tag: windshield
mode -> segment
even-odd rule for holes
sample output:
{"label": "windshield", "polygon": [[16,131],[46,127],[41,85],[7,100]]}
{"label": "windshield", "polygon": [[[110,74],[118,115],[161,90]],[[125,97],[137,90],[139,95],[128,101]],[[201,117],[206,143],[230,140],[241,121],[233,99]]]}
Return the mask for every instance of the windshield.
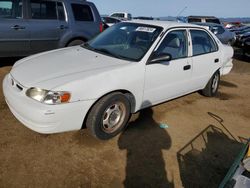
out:
{"label": "windshield", "polygon": [[163,28],[150,25],[139,24],[135,23],[127,23],[123,22],[115,25],[109,28],[92,40],[81,46],[94,51],[95,51],[114,57],[121,59],[124,59],[132,61],[139,61],[146,53],[161,32]]}

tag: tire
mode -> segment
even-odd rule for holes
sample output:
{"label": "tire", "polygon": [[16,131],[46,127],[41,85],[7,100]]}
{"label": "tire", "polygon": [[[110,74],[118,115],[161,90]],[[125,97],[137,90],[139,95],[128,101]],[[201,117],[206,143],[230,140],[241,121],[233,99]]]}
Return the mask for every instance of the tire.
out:
{"label": "tire", "polygon": [[220,81],[220,72],[218,71],[214,73],[214,74],[209,81],[204,89],[201,91],[202,95],[209,97],[213,97],[217,94]]}
{"label": "tire", "polygon": [[84,43],[84,41],[79,39],[75,40],[74,40],[68,43],[67,46],[67,47],[79,45],[83,43]]}
{"label": "tire", "polygon": [[249,58],[250,57],[250,53],[245,49],[243,49],[243,55],[245,58]]}
{"label": "tire", "polygon": [[127,97],[121,93],[117,92],[110,94],[100,99],[91,109],[89,113],[86,121],[86,125],[89,130],[94,137],[101,140],[107,140],[114,137],[122,131],[125,127],[129,119],[131,110],[130,103]]}

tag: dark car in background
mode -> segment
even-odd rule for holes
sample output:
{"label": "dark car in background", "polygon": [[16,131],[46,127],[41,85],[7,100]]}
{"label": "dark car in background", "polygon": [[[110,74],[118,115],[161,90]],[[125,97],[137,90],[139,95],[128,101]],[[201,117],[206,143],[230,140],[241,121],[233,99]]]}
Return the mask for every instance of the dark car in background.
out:
{"label": "dark car in background", "polygon": [[36,53],[63,47],[77,45],[89,40],[102,31],[102,21],[96,6],[91,2],[80,0],[0,0],[0,57],[25,56]]}
{"label": "dark car in background", "polygon": [[243,48],[243,54],[248,57],[250,57],[250,37],[249,37],[244,40],[242,48]]}
{"label": "dark car in background", "polygon": [[230,31],[235,32],[236,32],[236,34],[243,32],[245,32],[243,31],[249,29],[249,26],[245,25],[241,25],[240,27],[234,27],[229,29]]}
{"label": "dark car in background", "polygon": [[222,26],[224,25],[213,23],[204,23],[199,22],[195,23],[192,24],[195,24],[200,25],[205,27],[214,33],[223,44],[228,44],[233,45],[235,41],[236,38],[235,33],[231,32],[227,29]]}
{"label": "dark car in background", "polygon": [[238,28],[238,29],[234,31],[236,35],[236,41],[235,45],[239,47],[241,47],[243,44],[245,39],[249,37],[250,35],[250,27],[248,26],[244,26],[240,28]]}
{"label": "dark car in background", "polygon": [[186,18],[188,23],[197,22],[208,23],[206,22],[210,23],[214,23],[221,24],[220,20],[217,18],[213,16],[189,16]]}
{"label": "dark car in background", "polygon": [[154,18],[153,17],[139,16],[137,17],[133,17],[133,19],[142,20],[154,20]]}
{"label": "dark car in background", "polygon": [[225,23],[224,24],[225,28],[229,29],[233,29],[238,28],[243,26],[244,25],[240,22],[227,22]]}

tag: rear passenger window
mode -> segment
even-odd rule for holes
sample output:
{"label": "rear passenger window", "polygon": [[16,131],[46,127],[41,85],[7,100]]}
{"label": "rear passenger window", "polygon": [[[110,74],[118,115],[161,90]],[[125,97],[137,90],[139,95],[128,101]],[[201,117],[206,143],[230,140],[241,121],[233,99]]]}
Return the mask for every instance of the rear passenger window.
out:
{"label": "rear passenger window", "polygon": [[202,20],[198,18],[189,18],[188,21],[189,23],[194,22],[202,22]]}
{"label": "rear passenger window", "polygon": [[123,18],[126,16],[122,13],[116,13],[111,15],[113,16],[111,17]]}
{"label": "rear passenger window", "polygon": [[22,18],[22,0],[0,0],[0,18]]}
{"label": "rear passenger window", "polygon": [[74,4],[72,4],[72,8],[75,20],[78,21],[94,21],[93,15],[91,9],[88,5]]}
{"label": "rear passenger window", "polygon": [[215,23],[220,24],[220,21],[217,19],[206,19],[206,22],[211,23]]}
{"label": "rear passenger window", "polygon": [[56,2],[48,1],[35,0],[31,0],[31,9],[32,19],[57,19],[56,4]]}
{"label": "rear passenger window", "polygon": [[200,30],[191,30],[190,32],[191,34],[193,50],[193,56],[204,54],[211,53],[217,51],[217,47],[214,41],[207,32]]}

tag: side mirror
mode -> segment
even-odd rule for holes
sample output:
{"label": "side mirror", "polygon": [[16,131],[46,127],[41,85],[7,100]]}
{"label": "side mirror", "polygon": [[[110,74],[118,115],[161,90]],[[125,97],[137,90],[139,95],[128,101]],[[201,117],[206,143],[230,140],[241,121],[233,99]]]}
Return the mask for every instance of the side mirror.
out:
{"label": "side mirror", "polygon": [[165,54],[153,55],[149,62],[149,64],[153,64],[158,63],[170,61],[172,58],[173,57],[169,54],[167,53],[163,53]]}

